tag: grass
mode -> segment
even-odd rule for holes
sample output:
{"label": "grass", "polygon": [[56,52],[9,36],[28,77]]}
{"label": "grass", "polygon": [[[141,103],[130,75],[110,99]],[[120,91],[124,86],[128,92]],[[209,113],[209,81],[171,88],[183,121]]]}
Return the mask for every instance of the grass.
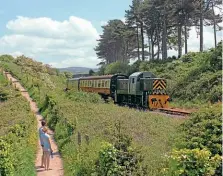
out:
{"label": "grass", "polygon": [[[79,175],[76,166],[79,165],[83,166],[78,158],[79,155],[84,157],[84,165],[88,166],[87,170],[94,170],[94,165],[96,161],[101,144],[104,140],[113,143],[114,139],[114,135],[117,131],[116,127],[120,122],[121,126],[121,133],[126,134],[133,139],[133,147],[138,148],[144,157],[143,165],[148,165],[148,175],[157,175],[164,164],[164,155],[172,149],[174,140],[177,136],[176,129],[185,120],[181,119],[174,119],[164,115],[159,115],[148,112],[139,112],[135,110],[116,106],[112,104],[103,104],[99,103],[95,104],[89,103],[82,103],[72,102],[67,99],[61,100],[60,98],[58,107],[60,119],[67,119],[70,124],[74,124],[74,133],[69,137],[64,132],[66,129],[63,120],[59,121],[55,126],[56,138],[62,152],[65,168],[65,175]],[[78,148],[77,136],[78,131],[82,137],[82,144],[79,151],[77,149]],[[43,113],[47,116],[48,121],[52,121],[53,115],[49,115],[49,110]],[[88,147],[86,144],[85,137],[86,135],[90,137],[90,143]]]}

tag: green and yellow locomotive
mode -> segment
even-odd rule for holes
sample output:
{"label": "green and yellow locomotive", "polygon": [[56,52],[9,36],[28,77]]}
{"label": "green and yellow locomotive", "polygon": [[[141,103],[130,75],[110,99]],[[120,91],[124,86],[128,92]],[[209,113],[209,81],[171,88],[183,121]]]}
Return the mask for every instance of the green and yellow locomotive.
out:
{"label": "green and yellow locomotive", "polygon": [[166,86],[167,84],[165,79],[158,78],[150,72],[136,72],[129,76],[118,74],[113,75],[95,76],[86,77],[71,79],[67,80],[67,90],[74,89],[80,91],[99,93],[103,98],[112,97],[115,103],[121,105],[127,105],[131,107],[146,108],[153,109],[164,108],[168,108],[170,99],[166,91]]}

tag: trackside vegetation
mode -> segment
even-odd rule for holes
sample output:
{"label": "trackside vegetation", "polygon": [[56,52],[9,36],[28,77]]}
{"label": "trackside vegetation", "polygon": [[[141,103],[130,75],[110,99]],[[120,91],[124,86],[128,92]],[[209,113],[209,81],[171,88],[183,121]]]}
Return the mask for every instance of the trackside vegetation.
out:
{"label": "trackside vegetation", "polygon": [[[174,118],[164,115],[160,115],[150,112],[142,112],[122,107],[118,107],[111,103],[103,103],[98,95],[81,92],[64,92],[66,81],[66,74],[57,72],[58,71],[24,56],[21,56],[15,59],[7,55],[0,56],[0,66],[9,71],[26,87],[33,99],[38,103],[41,113],[47,121],[51,129],[55,130],[55,137],[64,161],[65,175],[90,175],[94,176],[113,175],[146,175],[157,176],[161,175],[172,176],[213,175],[217,176],[221,171],[221,160],[222,150],[221,145],[222,141],[221,136],[222,132],[221,127],[221,104],[217,103],[221,98],[221,74],[222,68],[220,67],[222,60],[220,51],[222,46],[221,42],[216,49],[212,49],[206,52],[198,53],[189,53],[178,59],[174,58],[170,58],[164,61],[149,61],[142,62],[138,61],[131,66],[126,67],[129,73],[142,70],[147,71],[151,71],[160,77],[168,79],[169,87],[169,92],[174,100],[173,106],[200,108],[187,119]],[[115,72],[111,65],[108,68],[104,67],[102,71],[109,73],[109,70]],[[118,63],[113,63],[117,68]]]}
{"label": "trackside vegetation", "polygon": [[[99,175],[106,173],[111,175],[117,173],[133,173],[141,175],[157,175],[165,164],[165,159],[163,156],[172,149],[173,142],[177,135],[176,128],[185,120],[169,118],[164,115],[158,115],[148,112],[140,112],[126,108],[116,106],[112,104],[103,103],[98,95],[82,93],[66,93],[62,90],[65,88],[66,78],[64,74],[57,71],[23,56],[15,59],[5,55],[1,57],[1,65],[6,70],[11,72],[27,89],[34,100],[38,102],[39,107],[42,114],[46,119],[49,125],[55,132],[55,137],[62,155],[64,164],[65,175]],[[133,160],[123,160],[123,158],[132,156]],[[104,165],[111,165],[106,171]],[[110,150],[114,151],[114,155],[110,155]],[[117,161],[115,165],[110,157]],[[120,138],[127,138],[125,142]],[[117,146],[123,145],[122,148]],[[118,136],[126,136],[124,137],[116,137]]]}
{"label": "trackside vegetation", "polygon": [[21,96],[20,92],[16,91],[9,83],[0,72],[0,117],[1,121],[0,126],[0,176],[17,176],[35,175],[35,169],[34,164],[36,149],[37,138],[36,131],[36,121],[35,117],[31,111],[29,105],[25,99]]}

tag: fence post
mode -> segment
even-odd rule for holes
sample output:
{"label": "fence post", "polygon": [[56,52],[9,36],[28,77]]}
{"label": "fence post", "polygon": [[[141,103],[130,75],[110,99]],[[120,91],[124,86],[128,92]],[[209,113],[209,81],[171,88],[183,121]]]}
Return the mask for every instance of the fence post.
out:
{"label": "fence post", "polygon": [[80,147],[81,143],[81,134],[82,133],[78,132],[78,144]]}
{"label": "fence post", "polygon": [[87,145],[89,145],[89,137],[86,133],[85,138]]}

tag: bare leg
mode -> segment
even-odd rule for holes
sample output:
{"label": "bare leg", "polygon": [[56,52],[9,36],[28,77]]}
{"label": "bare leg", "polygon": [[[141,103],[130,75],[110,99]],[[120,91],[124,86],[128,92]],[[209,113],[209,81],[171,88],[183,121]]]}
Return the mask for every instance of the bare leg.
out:
{"label": "bare leg", "polygon": [[43,163],[45,167],[45,171],[46,169],[46,161],[47,155],[46,157],[47,153],[44,151],[43,159]]}
{"label": "bare leg", "polygon": [[49,170],[50,158],[50,154],[51,153],[47,152],[46,159],[46,166],[47,170]]}
{"label": "bare leg", "polygon": [[43,151],[41,163],[41,167],[44,167],[44,153]]}

